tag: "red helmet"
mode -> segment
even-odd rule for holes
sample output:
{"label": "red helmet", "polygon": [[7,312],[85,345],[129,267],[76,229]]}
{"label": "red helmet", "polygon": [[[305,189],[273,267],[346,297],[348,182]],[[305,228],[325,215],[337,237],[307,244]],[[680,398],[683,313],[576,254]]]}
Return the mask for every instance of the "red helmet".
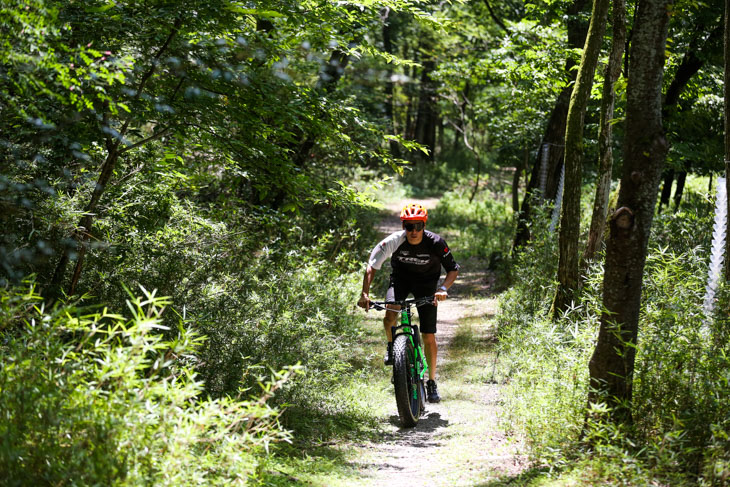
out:
{"label": "red helmet", "polygon": [[400,217],[401,221],[421,221],[425,223],[428,218],[428,213],[425,207],[419,204],[412,203],[404,206],[401,212]]}

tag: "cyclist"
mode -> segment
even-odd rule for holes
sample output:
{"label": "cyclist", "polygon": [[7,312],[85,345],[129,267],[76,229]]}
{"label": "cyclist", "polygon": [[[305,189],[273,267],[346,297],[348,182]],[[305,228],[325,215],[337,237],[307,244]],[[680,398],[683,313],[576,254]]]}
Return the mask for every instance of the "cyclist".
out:
{"label": "cyclist", "polygon": [[[426,208],[419,204],[412,203],[404,206],[400,214],[403,230],[393,233],[378,243],[371,253],[363,281],[362,293],[357,305],[367,310],[370,303],[369,292],[376,270],[380,269],[385,260],[390,256],[392,270],[385,301],[397,301],[406,299],[411,292],[415,298],[434,295],[434,302],[417,308],[430,378],[427,382],[427,398],[429,402],[440,402],[440,397],[435,380],[437,356],[437,344],[435,339],[438,302],[446,299],[448,290],[457,278],[459,267],[444,240],[439,235],[424,229],[429,216]],[[385,365],[392,365],[393,358],[392,329],[396,322],[398,311],[386,311],[384,325],[387,342],[387,348],[384,360]],[[444,281],[438,286],[442,265],[447,272]],[[400,306],[390,305],[389,309],[398,310]]]}

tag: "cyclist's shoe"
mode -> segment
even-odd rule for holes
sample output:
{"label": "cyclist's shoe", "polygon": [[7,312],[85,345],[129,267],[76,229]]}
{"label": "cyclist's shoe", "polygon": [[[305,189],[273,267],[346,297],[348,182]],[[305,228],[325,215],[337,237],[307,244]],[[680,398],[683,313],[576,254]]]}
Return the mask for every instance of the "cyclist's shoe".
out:
{"label": "cyclist's shoe", "polygon": [[428,402],[433,403],[437,403],[441,400],[435,380],[428,380],[426,384],[427,392],[427,398]]}
{"label": "cyclist's shoe", "polygon": [[387,343],[387,348],[384,357],[384,365],[389,366],[393,365],[393,346],[392,342]]}

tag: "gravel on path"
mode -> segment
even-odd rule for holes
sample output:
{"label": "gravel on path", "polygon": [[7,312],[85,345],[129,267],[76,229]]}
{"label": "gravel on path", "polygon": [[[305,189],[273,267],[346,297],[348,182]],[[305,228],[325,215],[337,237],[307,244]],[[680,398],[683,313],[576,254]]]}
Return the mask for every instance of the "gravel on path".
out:
{"label": "gravel on path", "polygon": [[[415,428],[401,428],[393,397],[392,412],[380,418],[381,435],[377,440],[352,445],[351,466],[360,476],[347,485],[356,486],[483,486],[497,479],[516,476],[530,467],[518,439],[507,437],[498,424],[501,385],[487,380],[495,358],[489,351],[494,336],[491,321],[495,313],[496,301],[489,290],[493,279],[482,262],[460,262],[462,270],[446,301],[440,304],[437,339],[439,351],[438,383],[443,402],[436,404],[427,404],[426,411]],[[399,212],[405,202],[398,202],[387,208],[394,214],[382,222],[379,228],[385,235],[400,229]],[[484,354],[468,352],[472,340],[475,347],[485,350]],[[431,210],[438,200],[419,200]],[[470,363],[462,363],[465,356]]]}

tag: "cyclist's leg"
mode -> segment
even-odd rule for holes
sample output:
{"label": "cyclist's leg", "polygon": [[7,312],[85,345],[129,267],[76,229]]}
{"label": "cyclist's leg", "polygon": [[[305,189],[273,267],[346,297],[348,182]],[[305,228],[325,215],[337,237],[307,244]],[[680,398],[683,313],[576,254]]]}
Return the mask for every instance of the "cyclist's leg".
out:
{"label": "cyclist's leg", "polygon": [[438,349],[437,344],[434,333],[425,333],[425,332],[421,334],[424,345],[426,357],[429,369],[429,380],[435,380],[436,373],[437,355]]}
{"label": "cyclist's leg", "polygon": [[[389,286],[386,292],[385,302],[405,300],[408,294],[408,284],[403,279],[399,279],[391,273]],[[394,311],[386,311],[384,319],[384,328],[386,337],[388,342],[392,343],[392,327],[396,325],[399,310],[401,309],[401,305],[385,305],[388,309]]]}
{"label": "cyclist's leg", "polygon": [[[417,307],[418,311],[422,340],[424,345],[425,353],[429,369],[429,379],[434,380],[436,375],[437,359],[438,348],[435,336],[437,329],[437,307],[429,303],[429,304]],[[436,292],[437,280],[430,280],[420,283],[413,292],[416,298],[433,295]]]}

